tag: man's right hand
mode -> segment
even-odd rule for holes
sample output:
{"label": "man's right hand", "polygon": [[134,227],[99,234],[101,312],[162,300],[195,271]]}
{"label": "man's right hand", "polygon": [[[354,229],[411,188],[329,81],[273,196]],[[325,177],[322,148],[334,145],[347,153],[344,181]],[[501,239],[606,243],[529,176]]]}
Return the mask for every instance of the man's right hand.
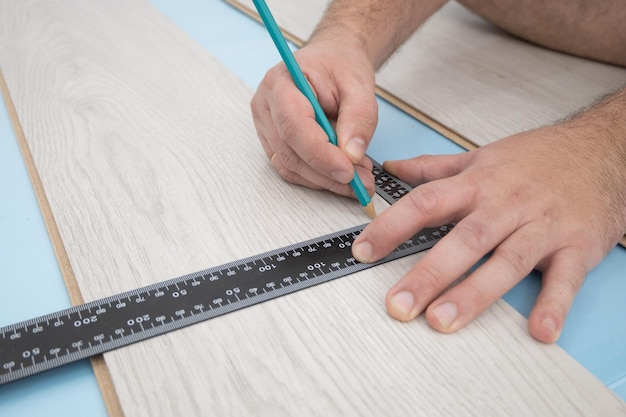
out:
{"label": "man's right hand", "polygon": [[251,102],[253,118],[261,143],[274,168],[286,181],[316,189],[327,189],[339,194],[355,197],[349,183],[353,177],[355,168],[371,196],[374,191],[372,165],[365,153],[376,127],[378,110],[375,95],[374,70],[364,48],[340,39],[314,41],[295,53],[296,59],[309,82],[327,116],[335,128],[338,139],[338,147],[331,144],[326,134],[316,122],[312,106],[295,85],[285,65],[281,63],[270,69],[260,84]]}

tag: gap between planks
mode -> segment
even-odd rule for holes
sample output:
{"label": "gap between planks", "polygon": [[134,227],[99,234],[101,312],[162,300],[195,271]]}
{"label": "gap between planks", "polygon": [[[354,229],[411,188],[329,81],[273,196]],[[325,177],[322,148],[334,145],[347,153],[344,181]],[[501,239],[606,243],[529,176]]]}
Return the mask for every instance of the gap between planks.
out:
{"label": "gap between planks", "polygon": [[[468,151],[477,149],[479,146],[469,139],[451,129],[414,107],[408,103],[380,87],[376,85],[376,94],[405,113],[416,119],[422,123],[463,148]],[[259,23],[263,24],[257,12],[242,4],[237,0],[223,0],[228,4],[250,17]],[[287,40],[301,47],[305,44],[305,41],[284,29],[280,28],[283,35]],[[618,244],[626,248],[626,234]]]}
{"label": "gap between planks", "polygon": [[[50,206],[32,155],[14,105],[3,74],[0,69],[0,88],[22,155],[51,242],[71,302],[73,306],[85,304],[77,282]],[[90,359],[93,370],[106,406],[107,412],[110,417],[124,417],[121,406],[113,385],[112,379],[103,356],[98,354]]]}

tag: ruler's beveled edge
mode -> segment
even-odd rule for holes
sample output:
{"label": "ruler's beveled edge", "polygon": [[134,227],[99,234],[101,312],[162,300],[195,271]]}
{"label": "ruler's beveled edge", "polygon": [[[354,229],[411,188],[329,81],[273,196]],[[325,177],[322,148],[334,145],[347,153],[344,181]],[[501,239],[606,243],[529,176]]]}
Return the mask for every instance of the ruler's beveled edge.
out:
{"label": "ruler's beveled edge", "polygon": [[[9,115],[28,174],[55,254],[72,305],[76,306],[85,303],[63,242],[37,169],[9,90],[1,68],[0,69],[0,91]],[[124,417],[119,399],[114,388],[112,379],[103,356],[99,355],[90,359],[92,367],[107,409],[107,414],[112,417]]]}
{"label": "ruler's beveled edge", "polygon": [[[469,151],[480,147],[469,139],[461,135],[414,107],[379,86],[376,86],[376,94],[397,108],[439,133],[443,136]],[[228,4],[262,24],[260,17],[257,12],[236,0],[223,0]],[[281,31],[286,39],[300,47],[304,45],[305,41],[291,33],[281,28]],[[618,244],[626,248],[626,235],[625,235]]]}

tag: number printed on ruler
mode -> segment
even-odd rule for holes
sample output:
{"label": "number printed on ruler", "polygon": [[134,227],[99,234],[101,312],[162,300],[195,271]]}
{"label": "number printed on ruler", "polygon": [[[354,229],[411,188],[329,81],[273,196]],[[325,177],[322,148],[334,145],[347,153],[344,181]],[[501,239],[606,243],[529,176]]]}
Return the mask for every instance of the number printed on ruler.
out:
{"label": "number printed on ruler", "polygon": [[[366,225],[362,225],[212,268],[19,323],[0,328],[0,384],[12,381],[180,328],[365,269],[430,248],[452,229],[452,225],[426,229],[405,242],[385,258],[374,264],[360,264],[352,257],[351,244]],[[407,186],[398,184],[378,166],[377,183],[393,191],[392,201],[396,200]]]}

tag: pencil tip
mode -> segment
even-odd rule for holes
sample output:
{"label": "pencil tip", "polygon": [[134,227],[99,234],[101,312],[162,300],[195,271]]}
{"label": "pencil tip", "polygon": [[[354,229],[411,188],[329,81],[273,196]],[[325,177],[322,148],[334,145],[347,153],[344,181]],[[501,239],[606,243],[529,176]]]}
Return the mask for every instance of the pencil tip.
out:
{"label": "pencil tip", "polygon": [[370,201],[370,203],[366,205],[368,206],[363,206],[363,209],[370,218],[373,219],[376,217],[376,212],[374,207],[373,202]]}

